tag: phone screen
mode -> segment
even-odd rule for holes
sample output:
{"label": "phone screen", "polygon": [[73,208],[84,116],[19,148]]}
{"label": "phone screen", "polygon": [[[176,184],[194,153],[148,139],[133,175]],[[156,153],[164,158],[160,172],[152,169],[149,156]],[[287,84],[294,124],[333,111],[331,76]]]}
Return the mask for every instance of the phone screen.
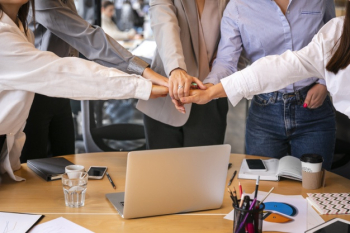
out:
{"label": "phone screen", "polygon": [[102,176],[106,170],[106,168],[102,167],[91,167],[88,172],[88,175],[91,176]]}
{"label": "phone screen", "polygon": [[314,232],[317,233],[336,233],[334,232],[341,233],[349,233],[350,231],[350,225],[346,223],[338,221],[322,228]]}
{"label": "phone screen", "polygon": [[261,161],[263,160],[257,159],[246,159],[247,164],[249,168],[249,169],[254,170],[266,170],[266,168],[263,162]]}

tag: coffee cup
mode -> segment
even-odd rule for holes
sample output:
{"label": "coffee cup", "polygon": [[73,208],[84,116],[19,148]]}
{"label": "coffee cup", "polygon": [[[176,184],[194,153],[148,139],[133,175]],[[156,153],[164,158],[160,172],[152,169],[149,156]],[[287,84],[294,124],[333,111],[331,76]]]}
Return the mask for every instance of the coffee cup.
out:
{"label": "coffee cup", "polygon": [[302,154],[301,160],[300,158],[302,165],[302,171],[310,173],[315,173],[320,172],[322,168],[323,158],[321,155],[315,154],[304,154],[303,156]]}
{"label": "coffee cup", "polygon": [[81,175],[79,174],[86,171],[85,170],[84,166],[80,165],[69,165],[65,167],[65,172],[69,177],[70,178],[77,178]]}
{"label": "coffee cup", "polygon": [[323,157],[319,155],[315,154],[306,154],[301,157],[302,171],[302,184],[303,188],[308,189],[317,189],[323,186],[324,186],[325,176],[325,171],[322,169]]}

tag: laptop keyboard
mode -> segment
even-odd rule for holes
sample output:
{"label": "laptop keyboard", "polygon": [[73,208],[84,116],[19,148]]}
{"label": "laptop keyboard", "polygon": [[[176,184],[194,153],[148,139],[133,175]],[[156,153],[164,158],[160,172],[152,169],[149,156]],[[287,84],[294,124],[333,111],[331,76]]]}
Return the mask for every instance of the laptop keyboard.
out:
{"label": "laptop keyboard", "polygon": [[124,208],[124,202],[120,202],[120,203]]}

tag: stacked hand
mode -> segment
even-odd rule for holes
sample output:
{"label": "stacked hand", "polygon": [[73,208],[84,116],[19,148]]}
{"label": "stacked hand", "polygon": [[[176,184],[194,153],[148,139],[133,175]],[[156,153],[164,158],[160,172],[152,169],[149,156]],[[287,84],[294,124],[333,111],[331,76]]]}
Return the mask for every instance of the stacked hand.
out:
{"label": "stacked hand", "polygon": [[150,98],[166,97],[169,92],[168,85],[169,87],[168,79],[165,77],[155,72],[151,69],[150,68],[146,68],[143,74],[143,77],[149,80],[153,83],[151,93]]}
{"label": "stacked hand", "polygon": [[[184,97],[189,97],[191,88],[197,88],[204,90],[207,88],[198,78],[188,75],[187,72],[181,69],[176,69],[171,72],[171,75],[169,79],[169,93],[171,97],[176,109],[182,113],[185,113],[185,109],[183,103],[181,103],[180,99]],[[194,87],[193,87],[192,83],[198,84]]]}

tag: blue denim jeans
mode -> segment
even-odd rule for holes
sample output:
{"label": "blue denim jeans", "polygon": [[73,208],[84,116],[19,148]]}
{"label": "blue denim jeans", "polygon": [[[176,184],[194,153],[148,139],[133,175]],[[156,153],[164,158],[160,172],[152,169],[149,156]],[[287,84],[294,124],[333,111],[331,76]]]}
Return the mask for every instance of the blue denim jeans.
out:
{"label": "blue denim jeans", "polygon": [[264,156],[275,158],[280,158],[286,155],[290,152],[293,156],[300,158],[303,154],[311,153],[320,154],[324,159],[323,168],[330,170],[333,158],[335,143],[336,128],[334,107],[329,97],[326,98],[322,106],[315,109],[304,108],[303,104],[310,86],[295,92],[285,94],[276,92],[258,95],[253,97],[249,112],[246,130],[246,150],[247,154]]}

